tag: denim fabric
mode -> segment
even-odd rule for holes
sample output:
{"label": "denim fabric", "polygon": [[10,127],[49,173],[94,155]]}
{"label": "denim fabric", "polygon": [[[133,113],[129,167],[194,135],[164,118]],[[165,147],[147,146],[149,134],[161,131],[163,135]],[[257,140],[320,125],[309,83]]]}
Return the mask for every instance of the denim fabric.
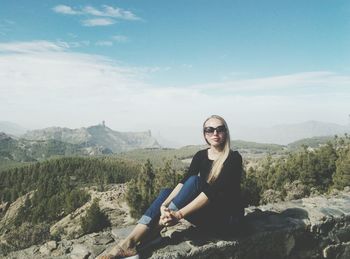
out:
{"label": "denim fabric", "polygon": [[[168,206],[170,210],[176,211],[180,208],[184,207],[189,203],[196,197],[199,195],[204,184],[203,180],[198,176],[190,176],[187,180],[183,185],[180,191]],[[160,207],[161,205],[171,193],[172,189],[167,188],[161,190],[158,196],[152,203],[141,218],[139,219],[138,223],[143,224],[149,226],[154,224],[156,220],[158,220],[160,216]]]}
{"label": "denim fabric", "polygon": [[170,194],[172,191],[172,189],[168,188],[166,188],[161,190],[158,196],[152,203],[141,218],[140,218],[138,222],[139,224],[143,224],[149,226],[151,225],[151,223],[160,217],[160,207],[161,205],[166,199]]}
{"label": "denim fabric", "polygon": [[[232,216],[218,214],[215,208],[214,204],[210,203],[206,206],[196,211],[190,215],[185,217],[185,219],[198,226],[210,229],[213,228],[217,229],[220,228],[225,228],[229,225],[232,220]],[[198,176],[190,176],[185,182],[179,192],[169,205],[169,209],[176,211],[184,207],[200,194],[204,188],[207,183]],[[138,223],[146,225],[150,227],[158,221],[160,216],[160,206],[166,199],[169,195],[173,189],[162,189],[160,193],[143,215],[138,222]]]}
{"label": "denim fabric", "polygon": [[190,176],[185,182],[182,187],[180,191],[172,201],[168,207],[172,210],[177,210],[184,207],[199,195],[203,189],[203,188],[207,183],[202,180],[203,179],[198,176]]}

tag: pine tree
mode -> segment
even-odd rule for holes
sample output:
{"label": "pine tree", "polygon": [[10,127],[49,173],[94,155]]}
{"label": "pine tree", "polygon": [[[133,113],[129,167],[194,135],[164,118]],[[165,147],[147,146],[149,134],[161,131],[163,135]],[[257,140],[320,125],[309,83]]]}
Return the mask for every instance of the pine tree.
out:
{"label": "pine tree", "polygon": [[135,180],[133,179],[128,183],[128,187],[126,195],[126,199],[130,209],[130,213],[133,218],[138,218],[142,215],[143,211],[140,210],[140,208],[142,201],[142,197],[138,188],[137,189],[137,184]]}
{"label": "pine tree", "polygon": [[155,184],[155,193],[157,193],[163,188],[174,188],[177,182],[175,171],[172,167],[172,162],[171,160],[167,160],[164,165],[164,167],[158,169],[157,172]]}
{"label": "pine tree", "polygon": [[346,186],[350,186],[350,149],[347,149],[342,152],[336,163],[336,171],[334,175],[333,176],[333,187],[341,190],[342,189]]}
{"label": "pine tree", "polygon": [[105,228],[110,226],[111,224],[106,214],[100,210],[97,199],[95,199],[90,207],[87,211],[85,217],[81,217],[81,227],[84,234],[92,233],[93,232],[97,232]]}
{"label": "pine tree", "polygon": [[151,203],[155,197],[156,193],[155,188],[155,175],[153,167],[149,159],[148,159],[143,168],[136,181],[131,181],[128,186],[128,189],[126,197],[128,203],[131,209],[131,215],[135,218],[139,217],[148,207]]}

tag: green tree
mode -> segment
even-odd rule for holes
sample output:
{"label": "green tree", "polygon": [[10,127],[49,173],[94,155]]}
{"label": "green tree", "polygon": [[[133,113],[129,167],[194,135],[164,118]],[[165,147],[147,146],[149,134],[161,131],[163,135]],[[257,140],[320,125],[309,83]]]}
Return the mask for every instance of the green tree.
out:
{"label": "green tree", "polygon": [[90,207],[87,211],[85,216],[81,218],[81,228],[84,234],[101,231],[103,229],[110,226],[111,224],[106,214],[100,210],[97,199],[95,199]]}
{"label": "green tree", "polygon": [[131,181],[128,186],[128,190],[126,196],[127,201],[131,209],[131,213],[132,217],[137,218],[142,215],[142,213],[146,210],[153,200],[157,194],[155,188],[156,185],[155,180],[155,175],[153,167],[150,161],[151,160],[147,160],[143,167],[141,172],[138,177],[136,181]]}
{"label": "green tree", "polygon": [[251,205],[259,205],[261,188],[259,187],[257,178],[255,175],[255,170],[251,167],[250,167],[247,174],[243,173],[242,177],[241,188],[241,193],[244,207],[247,207]]}
{"label": "green tree", "polygon": [[346,149],[348,150],[343,150],[340,155],[340,156],[336,162],[336,171],[334,175],[333,176],[333,187],[341,190],[342,189],[346,186],[350,186],[350,149]]}
{"label": "green tree", "polygon": [[155,193],[157,193],[163,188],[174,188],[177,183],[177,180],[176,173],[172,166],[172,160],[166,160],[164,166],[159,168],[156,170],[155,187]]}

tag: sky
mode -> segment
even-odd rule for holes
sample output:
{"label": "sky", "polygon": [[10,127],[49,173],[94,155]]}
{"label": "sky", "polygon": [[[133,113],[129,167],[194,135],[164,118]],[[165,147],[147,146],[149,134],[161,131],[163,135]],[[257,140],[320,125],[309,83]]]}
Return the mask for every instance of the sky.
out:
{"label": "sky", "polygon": [[77,128],[95,125],[104,120],[107,126],[118,131],[142,131],[151,130],[153,135],[184,145],[202,143],[201,129],[203,120],[213,114],[219,114],[227,120],[233,137],[236,129],[242,127],[263,127],[314,120],[344,125],[348,123],[350,92],[350,1],[344,0],[255,0],[224,0],[220,1],[198,0],[157,1],[123,0],[68,1],[60,0],[0,0],[0,121],[11,121],[30,129],[54,126]]}

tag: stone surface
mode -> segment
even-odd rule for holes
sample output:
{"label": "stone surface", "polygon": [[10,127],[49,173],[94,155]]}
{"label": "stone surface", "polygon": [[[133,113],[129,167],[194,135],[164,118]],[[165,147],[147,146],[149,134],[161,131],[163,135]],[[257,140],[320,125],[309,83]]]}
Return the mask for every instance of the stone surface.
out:
{"label": "stone surface", "polygon": [[[206,233],[194,227],[185,221],[162,232],[160,237],[153,244],[139,248],[141,258],[229,258],[237,259],[274,258],[298,259],[321,258],[333,258],[346,259],[350,258],[350,191],[344,191],[331,196],[320,196],[285,202],[264,205],[264,206],[247,208],[245,217],[238,227],[230,230],[231,234],[225,236]],[[122,227],[103,232],[86,235],[77,239],[60,241],[55,244],[49,242],[43,245],[51,252],[44,256],[40,253],[47,251],[41,246],[36,246],[10,254],[6,258],[94,258],[109,251],[119,240],[124,238],[132,229],[133,225],[126,227]]]}
{"label": "stone surface", "polygon": [[46,243],[39,248],[39,251],[41,254],[46,256],[51,254],[51,252],[57,248],[57,242],[55,241],[50,241]]}
{"label": "stone surface", "polygon": [[74,246],[73,244],[73,248],[70,254],[70,258],[73,259],[87,259],[91,253],[89,252],[87,247],[83,245],[79,244],[75,244]]}

